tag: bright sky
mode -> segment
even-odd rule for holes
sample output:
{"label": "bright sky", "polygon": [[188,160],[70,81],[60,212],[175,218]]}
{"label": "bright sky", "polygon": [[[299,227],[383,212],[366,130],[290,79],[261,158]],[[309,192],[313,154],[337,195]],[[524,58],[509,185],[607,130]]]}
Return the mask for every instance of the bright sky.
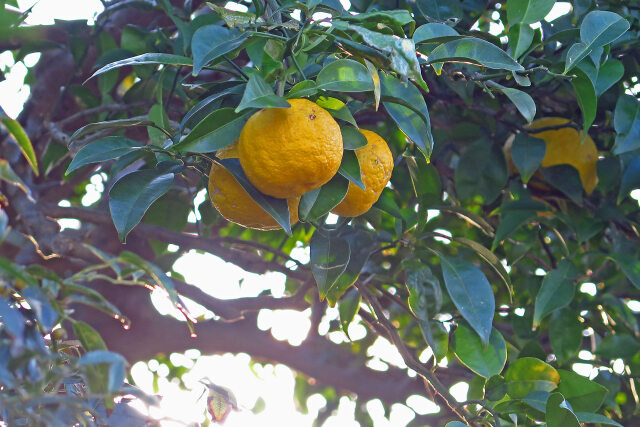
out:
{"label": "bright sky", "polygon": [[[153,393],[151,369],[162,377],[158,384],[159,394],[163,396],[161,407],[151,411],[154,416],[166,417],[163,426],[179,426],[185,423],[202,421],[205,402],[201,380],[205,379],[232,390],[238,401],[240,410],[231,414],[224,426],[245,427],[249,425],[274,426],[311,426],[318,412],[326,403],[322,396],[314,395],[308,400],[309,414],[298,413],[293,402],[294,373],[287,367],[280,365],[250,366],[250,358],[247,354],[203,356],[196,350],[189,350],[185,355],[171,354],[172,363],[190,368],[190,372],[182,377],[190,391],[180,390],[178,386],[166,380],[167,368],[155,362],[134,364],[132,374],[136,384],[149,393]],[[174,269],[185,276],[187,282],[197,285],[215,297],[228,299],[255,296],[267,288],[277,297],[284,293],[284,276],[278,272],[260,276],[247,273],[236,266],[225,262],[214,256],[191,253],[179,258]],[[35,4],[33,12],[26,22],[31,25],[52,24],[55,19],[87,19],[90,23],[103,8],[99,0],[18,0],[22,11]],[[0,104],[10,116],[17,117],[29,95],[29,88],[23,84],[27,68],[36,64],[40,54],[29,54],[23,62],[15,64],[10,52],[0,53],[0,70],[7,68],[6,80],[0,83]],[[309,311],[299,312],[288,310],[261,310],[258,319],[258,328],[270,331],[277,340],[288,340],[291,345],[300,345],[310,328]],[[404,426],[415,416],[408,406],[397,404],[393,406],[389,418],[385,418],[380,401],[371,401],[366,405],[377,426]],[[373,346],[374,358],[370,364],[372,368],[385,370],[388,365],[405,366],[396,349],[386,340],[379,338]],[[335,415],[324,426],[347,427],[359,425],[353,419],[354,404],[344,397]],[[96,200],[103,189],[103,177],[99,173],[91,179],[83,204],[88,205]],[[408,405],[421,414],[437,411],[437,406],[419,395],[408,398]],[[160,311],[169,314],[172,309],[162,295],[154,294],[153,299]],[[550,20],[567,12],[569,4],[558,2],[546,19]],[[363,325],[355,323],[350,331],[352,339],[362,339],[367,332]],[[465,400],[468,388],[466,384],[459,383],[451,391],[459,400]],[[337,318],[337,311],[331,308],[319,327],[323,333],[327,331],[330,320]],[[260,397],[265,401],[265,409],[256,415],[251,411]],[[342,342],[347,338],[340,332],[328,334],[333,341]],[[306,262],[309,254],[301,250],[293,253],[297,258]],[[75,222],[62,220],[63,226],[78,227]],[[195,316],[203,311],[201,307],[193,307]],[[495,27],[492,31],[501,32],[501,28]],[[198,199],[203,200],[205,195],[199,194]]]}

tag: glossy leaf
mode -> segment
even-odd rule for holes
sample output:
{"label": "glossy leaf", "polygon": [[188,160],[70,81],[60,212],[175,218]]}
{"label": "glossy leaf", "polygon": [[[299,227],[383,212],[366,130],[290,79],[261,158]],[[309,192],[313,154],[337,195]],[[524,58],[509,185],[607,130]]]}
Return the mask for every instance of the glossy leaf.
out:
{"label": "glossy leaf", "polygon": [[305,80],[294,85],[286,95],[285,98],[289,99],[306,97],[315,95],[318,91],[318,89],[315,82],[310,80]]}
{"label": "glossy leaf", "polygon": [[585,135],[595,119],[597,107],[597,97],[594,85],[590,78],[581,69],[577,68],[572,71],[576,76],[570,81],[573,87],[583,116],[583,127],[584,131],[583,135]]}
{"label": "glossy leaf", "polygon": [[560,308],[564,307],[570,303],[574,295],[574,286],[573,281],[578,274],[577,268],[568,260],[561,260],[556,269],[547,273],[543,280],[541,287],[536,298],[533,322],[534,326],[539,325],[540,321],[547,315]]}
{"label": "glossy leaf", "polygon": [[107,129],[118,129],[139,126],[151,126],[156,127],[155,123],[146,119],[133,118],[129,119],[123,119],[91,123],[90,123],[77,130],[70,138],[69,143],[83,136],[99,131]]}
{"label": "glossy leaf", "polygon": [[511,149],[511,155],[514,163],[519,172],[524,183],[527,183],[533,174],[537,171],[541,164],[546,152],[546,142],[541,139],[533,137],[528,134],[523,132],[515,135]]}
{"label": "glossy leaf", "polygon": [[412,37],[415,44],[421,43],[428,42],[435,39],[440,40],[445,37],[455,37],[460,35],[456,30],[449,26],[444,24],[435,22],[431,22],[423,25],[417,28],[414,33]]}
{"label": "glossy leaf", "polygon": [[194,32],[192,39],[193,65],[193,75],[196,76],[209,63],[233,51],[241,46],[248,37],[248,33],[239,31],[235,29],[228,29],[216,24],[214,25],[206,25],[201,27]]}
{"label": "glossy leaf", "polygon": [[83,147],[78,151],[67,169],[66,175],[86,165],[93,163],[97,163],[111,160],[132,152],[142,147],[141,143],[125,137],[117,136],[107,136],[109,137],[100,138],[91,142]]}
{"label": "glossy leaf", "polygon": [[617,102],[614,113],[614,125],[616,133],[616,138],[613,152],[617,155],[632,151],[640,147],[640,101],[630,95],[622,95]]}
{"label": "glossy leaf", "polygon": [[159,171],[147,169],[133,172],[122,177],[114,184],[109,193],[109,206],[112,218],[120,239],[124,243],[128,234],[140,221],[144,214],[154,201],[167,192],[173,183],[174,177],[174,173],[163,173]]}
{"label": "glossy leaf", "polygon": [[363,147],[367,145],[367,139],[360,131],[355,128],[351,126],[341,126],[341,133],[345,150],[354,150],[358,148]]}
{"label": "glossy leaf", "polygon": [[503,92],[516,107],[522,116],[530,123],[535,117],[536,113],[536,106],[534,101],[532,97],[525,92],[517,89],[504,87],[500,87],[499,90]]}
{"label": "glossy leaf", "polygon": [[36,176],[39,175],[38,164],[37,158],[30,139],[19,122],[7,116],[3,109],[0,106],[0,122],[13,137],[25,158],[34,172]]}
{"label": "glossy leaf", "polygon": [[206,117],[218,108],[219,102],[215,102],[221,100],[230,95],[237,95],[242,94],[245,88],[246,87],[242,84],[229,87],[213,94],[205,98],[188,111],[181,121],[179,129],[181,133],[186,128],[191,128],[196,125]]}
{"label": "glossy leaf", "polygon": [[178,143],[171,148],[180,152],[206,153],[215,151],[225,147],[237,140],[244,125],[251,115],[252,111],[241,113],[237,113],[231,108],[222,108],[212,112],[199,122],[191,131],[191,132]]}
{"label": "glossy leaf", "polygon": [[576,416],[573,412],[570,406],[564,398],[562,394],[558,393],[554,393],[549,396],[546,405],[546,413],[545,418],[548,427],[581,427],[579,422]]}
{"label": "glossy leaf", "polygon": [[509,28],[509,45],[512,57],[517,60],[522,54],[526,52],[533,41],[534,35],[534,31],[528,24],[518,23]]}
{"label": "glossy leaf", "polygon": [[338,302],[338,310],[340,319],[340,323],[343,331],[349,338],[348,327],[354,319],[356,314],[358,313],[361,301],[361,294],[354,289],[350,289]]}
{"label": "glossy leaf", "polygon": [[607,393],[607,389],[601,385],[575,372],[566,370],[559,370],[560,382],[558,386],[558,390],[572,406],[573,410],[583,412],[594,412],[598,411],[602,404]]}
{"label": "glossy leaf", "polygon": [[560,380],[560,376],[554,368],[546,363],[536,358],[530,357],[524,357],[514,361],[507,370],[504,377],[507,384],[509,396],[514,399],[521,399],[533,392],[540,391],[549,392],[555,390]]}
{"label": "glossy leaf", "polygon": [[301,198],[299,205],[299,217],[304,221],[314,221],[326,214],[341,202],[345,197],[348,191],[349,181],[337,173],[328,183],[319,188],[304,194]]}
{"label": "glossy leaf", "polygon": [[372,91],[374,87],[372,79],[366,67],[363,65],[351,59],[342,59],[333,62],[323,68],[318,75],[316,79],[316,84],[318,89],[328,90],[342,92],[359,92]]}
{"label": "glossy leaf", "polygon": [[507,18],[510,26],[520,23],[525,24],[532,24],[542,20],[551,10],[555,4],[555,0],[509,0],[509,5],[507,8]]}
{"label": "glossy leaf", "polygon": [[367,261],[375,243],[369,232],[359,229],[355,229],[341,236],[349,242],[350,252],[350,259],[345,270],[330,288],[327,293],[326,297],[329,304],[333,307],[341,296],[355,283]]}
{"label": "glossy leaf", "polygon": [[459,39],[446,42],[435,48],[429,56],[428,63],[431,64],[442,62],[462,62],[471,63],[482,66],[495,69],[502,69],[512,71],[521,71],[525,69],[508,55],[508,54],[498,47],[491,43],[481,39],[472,37]]}
{"label": "glossy leaf", "polygon": [[82,345],[84,349],[88,351],[101,350],[106,350],[107,347],[99,333],[92,327],[88,324],[82,321],[78,321],[73,323],[73,329],[74,333]]}
{"label": "glossy leaf", "polygon": [[348,179],[348,180],[362,189],[365,190],[365,186],[362,180],[359,161],[356,155],[355,151],[345,151],[343,155],[342,161],[340,167],[338,171],[342,176]]}
{"label": "glossy leaf", "polygon": [[350,249],[348,241],[336,235],[326,234],[320,231],[316,231],[313,236],[310,242],[310,256],[312,272],[318,287],[319,297],[323,300],[326,296],[327,292],[345,270],[350,259]]}
{"label": "glossy leaf", "polygon": [[480,269],[464,260],[448,258],[439,254],[446,288],[452,300],[464,318],[478,334],[485,345],[489,342],[495,308],[494,294],[486,277]]}
{"label": "glossy leaf", "polygon": [[183,56],[163,53],[146,53],[136,56],[120,60],[106,65],[94,72],[90,78],[92,78],[118,68],[129,66],[133,66],[153,64],[159,65],[159,64],[175,66],[192,66],[193,62],[191,59]]}
{"label": "glossy leaf", "polygon": [[476,333],[470,328],[463,324],[459,324],[454,334],[455,342],[455,351],[456,355],[464,365],[482,377],[489,378],[500,373],[504,367],[507,357],[507,353],[506,344],[501,334],[494,327],[491,331],[488,345],[484,345]]}
{"label": "glossy leaf", "polygon": [[575,414],[577,418],[580,423],[588,424],[598,424],[609,425],[619,427],[623,427],[622,424],[615,421],[610,418],[600,414],[589,413],[576,411]]}
{"label": "glossy leaf", "polygon": [[289,108],[290,104],[282,98],[276,95],[271,86],[267,84],[257,72],[254,72],[249,79],[242,100],[234,112],[238,113],[249,108]]}
{"label": "glossy leaf", "polygon": [[631,191],[635,189],[640,188],[640,157],[635,157],[628,165],[625,169],[619,189],[619,191],[617,200],[619,204],[623,199],[629,195]]}
{"label": "glossy leaf", "polygon": [[567,164],[562,164],[541,169],[545,182],[551,185],[563,193],[576,203],[581,204],[583,199],[583,191],[582,182],[578,170],[572,166]]}
{"label": "glossy leaf", "polygon": [[590,60],[582,60],[577,66],[588,76],[595,88],[595,94],[599,97],[622,78],[624,74],[624,65],[619,61],[615,59],[609,59],[598,67],[595,67]]}
{"label": "glossy leaf", "polygon": [[583,337],[582,333],[583,329],[582,324],[578,318],[577,313],[569,309],[565,308],[554,312],[551,319],[551,325],[555,325],[549,328],[549,336],[551,347],[560,365],[567,363],[570,359],[576,355],[581,345]]}
{"label": "glossy leaf", "polygon": [[238,182],[255,202],[256,201],[266,212],[274,218],[287,234],[291,235],[290,215],[288,205],[286,199],[280,199],[269,196],[262,193],[253,186],[246,176],[237,157],[217,160],[221,165],[231,173]]}
{"label": "glossy leaf", "polygon": [[613,335],[607,335],[599,344],[596,349],[595,353],[603,357],[611,359],[621,358],[623,359],[632,358],[640,349],[640,343],[630,335],[622,333],[620,333]]}
{"label": "glossy leaf", "polygon": [[622,253],[609,254],[609,257],[615,261],[628,279],[636,288],[640,289],[640,261],[634,256],[630,254]]}
{"label": "glossy leaf", "polygon": [[489,145],[483,141],[478,141],[467,148],[464,152],[459,161],[455,171],[455,186],[458,197],[462,200],[471,200],[474,196],[479,195],[484,199],[484,203],[488,204],[494,201],[501,193],[508,180],[508,174],[506,160],[502,150],[497,146],[493,144]]}

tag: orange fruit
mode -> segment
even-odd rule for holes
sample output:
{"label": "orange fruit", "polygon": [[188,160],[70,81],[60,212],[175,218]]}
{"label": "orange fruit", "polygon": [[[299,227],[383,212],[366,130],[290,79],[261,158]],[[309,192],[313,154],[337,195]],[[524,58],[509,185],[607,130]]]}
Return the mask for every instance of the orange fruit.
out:
{"label": "orange fruit", "polygon": [[263,109],[251,116],[243,128],[239,140],[239,159],[247,177],[259,191],[265,194],[280,198],[296,197],[320,187],[329,181],[339,169],[342,158],[343,148],[342,136],[339,125],[327,111],[311,101],[304,99],[289,99],[290,108],[273,108]]}
{"label": "orange fruit", "polygon": [[367,138],[367,144],[355,150],[356,155],[359,160],[362,180],[365,186],[364,190],[350,182],[347,193],[342,202],[331,211],[335,214],[346,217],[353,217],[361,215],[368,211],[378,199],[383,190],[387,184],[391,176],[394,164],[393,156],[385,140],[374,132],[367,130],[359,130]]}
{"label": "orange fruit", "polygon": [[[213,205],[224,218],[241,226],[261,230],[273,230],[283,228],[257,203],[251,197],[230,173],[225,168],[214,163],[211,168],[208,187],[209,195]],[[234,143],[229,146],[217,151],[216,156],[221,159],[232,158],[238,158],[238,144]],[[299,197],[292,197],[287,200],[289,208],[291,225],[298,221],[298,209]]]}

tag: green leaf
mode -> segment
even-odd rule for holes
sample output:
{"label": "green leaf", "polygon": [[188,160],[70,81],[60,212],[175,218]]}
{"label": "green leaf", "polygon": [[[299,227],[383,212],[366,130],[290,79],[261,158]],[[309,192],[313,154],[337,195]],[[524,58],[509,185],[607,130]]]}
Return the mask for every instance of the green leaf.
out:
{"label": "green leaf", "polygon": [[486,382],[484,387],[485,393],[487,399],[495,402],[503,399],[507,392],[507,385],[503,377],[499,375],[496,375],[489,378]]}
{"label": "green leaf", "polygon": [[444,21],[453,18],[452,21],[459,19],[463,14],[463,10],[461,0],[417,0],[416,3],[417,8],[416,15],[418,11],[428,20],[435,19],[440,21]]}
{"label": "green leaf", "polygon": [[593,50],[606,45],[614,41],[624,34],[630,27],[629,22],[614,12],[595,10],[588,13],[583,20],[580,29],[580,36],[581,42],[575,44],[570,47],[567,53],[564,74],[573,68],[583,59],[589,55]]}
{"label": "green leaf", "polygon": [[536,113],[536,106],[534,101],[532,97],[525,92],[517,89],[504,87],[499,87],[499,90],[503,92],[516,107],[523,117],[530,123],[534,118]]}
{"label": "green leaf", "polygon": [[371,252],[374,248],[375,242],[370,233],[364,230],[356,229],[350,229],[341,236],[348,241],[350,249],[350,259],[345,270],[330,288],[326,296],[327,300],[331,306],[334,306],[340,297],[355,283],[367,261]]}
{"label": "green leaf", "polygon": [[317,94],[318,90],[315,82],[311,80],[305,80],[300,82],[293,86],[285,96],[287,99],[307,97]]}
{"label": "green leaf", "polygon": [[361,301],[361,295],[356,290],[352,289],[352,290],[346,293],[338,302],[338,310],[340,319],[340,323],[343,331],[349,338],[348,330],[349,324],[354,320],[355,316],[359,310],[360,305]]}
{"label": "green leaf", "polygon": [[604,338],[597,347],[595,353],[603,357],[610,359],[618,359],[616,358],[628,359],[632,358],[640,349],[640,343],[630,335],[622,333],[618,333],[614,335],[609,335]]}
{"label": "green leaf", "polygon": [[507,383],[508,391],[509,396],[513,399],[521,399],[533,392],[539,391],[550,392],[556,388],[560,380],[558,372],[551,366],[536,358],[530,357],[524,357],[514,361],[509,367],[505,374],[505,379]]}
{"label": "green leaf", "polygon": [[39,174],[37,158],[31,142],[28,136],[21,125],[17,120],[12,119],[5,114],[4,110],[0,106],[0,121],[11,135],[12,135],[24,156],[37,177]]}
{"label": "green leaf", "polygon": [[618,204],[626,197],[630,194],[631,191],[635,189],[640,188],[640,157],[635,157],[627,166],[622,177],[617,200]]}
{"label": "green leaf", "polygon": [[454,334],[455,342],[454,348],[456,355],[464,365],[480,376],[487,378],[500,374],[506,362],[507,356],[506,344],[501,334],[494,328],[492,328],[488,345],[483,345],[480,339],[472,329],[463,324],[459,324]]}
{"label": "green leaf", "polygon": [[404,158],[408,168],[412,182],[413,188],[416,195],[421,201],[421,205],[425,205],[430,207],[442,201],[442,183],[437,169],[431,164],[426,164],[421,156],[417,157],[413,156],[405,155]]}
{"label": "green leaf", "polygon": [[467,424],[464,423],[459,421],[450,421],[452,422],[448,422],[445,427],[467,427]]}
{"label": "green leaf", "polygon": [[239,159],[236,158],[218,159],[219,164],[223,166],[229,172],[233,175],[236,180],[244,189],[254,201],[260,205],[265,211],[275,219],[288,235],[292,235],[290,220],[290,214],[287,202],[285,199],[276,198],[263,194],[253,186],[246,176],[240,164]]}
{"label": "green leaf", "polygon": [[507,182],[508,176],[507,165],[503,151],[495,144],[488,145],[486,142],[481,140],[473,144],[466,149],[460,159],[455,171],[455,186],[458,197],[462,200],[469,200],[478,194],[482,197],[485,204],[493,202],[501,193]]}
{"label": "green leaf", "polygon": [[282,98],[276,95],[271,86],[267,84],[257,72],[254,72],[250,77],[241,101],[235,111],[237,113],[249,108],[289,108],[290,104]]}
{"label": "green leaf", "polygon": [[498,47],[491,43],[481,39],[473,37],[468,37],[460,39],[449,41],[440,45],[433,50],[428,58],[428,63],[431,64],[442,62],[463,62],[470,63],[494,69],[502,69],[512,71],[523,71],[524,67],[512,59],[508,54]]}
{"label": "green leaf", "polygon": [[374,87],[371,76],[365,66],[351,59],[342,59],[333,62],[323,68],[318,75],[316,79],[316,84],[318,89],[342,92],[358,92],[373,91]]}
{"label": "green leaf", "polygon": [[229,95],[239,95],[245,92],[245,84],[238,84],[227,88],[213,94],[205,98],[193,107],[183,118],[179,128],[181,134],[185,128],[191,128],[195,123],[196,125],[219,107],[219,101]]}
{"label": "green leaf", "polygon": [[422,93],[413,85],[409,82],[402,82],[398,79],[390,75],[383,74],[381,80],[381,98],[388,113],[393,119],[404,134],[422,151],[426,158],[430,157],[434,144],[431,128],[430,118],[427,106]]}
{"label": "green leaf", "polygon": [[123,119],[91,123],[87,124],[76,131],[70,138],[69,143],[83,136],[106,129],[118,129],[139,126],[148,126],[157,127],[154,122],[147,119],[130,118],[132,119]]}
{"label": "green leaf", "polygon": [[191,59],[183,56],[163,53],[146,53],[114,62],[113,62],[106,65],[94,72],[87,80],[115,69],[127,66],[134,66],[152,64],[159,64],[175,66],[192,66],[193,62]]}
{"label": "green leaf", "polygon": [[126,154],[137,150],[142,147],[141,143],[125,137],[117,136],[108,136],[91,142],[80,149],[74,157],[65,174],[68,174],[88,164],[102,162],[114,159]]}
{"label": "green leaf", "polygon": [[363,24],[376,23],[387,25],[393,29],[395,34],[402,36],[403,35],[403,31],[402,27],[414,22],[412,15],[408,10],[399,9],[395,10],[383,10],[379,11],[375,10],[369,12],[365,12],[354,15],[345,14],[339,17],[342,20],[350,22],[355,22]]}
{"label": "green leaf", "polygon": [[379,107],[381,96],[381,83],[380,76],[377,69],[374,64],[369,61],[368,59],[364,58],[365,64],[371,76],[372,80],[374,84],[374,92],[375,110],[377,111]]}
{"label": "green leaf", "polygon": [[541,164],[546,152],[546,143],[543,139],[536,138],[524,132],[515,135],[511,149],[511,155],[514,163],[519,172],[524,183],[527,183],[533,174],[537,171]]}
{"label": "green leaf", "polygon": [[636,259],[638,258],[628,253],[615,253],[608,256],[615,261],[618,265],[624,274],[628,279],[636,288],[640,289],[640,260]]}
{"label": "green leaf", "polygon": [[338,205],[345,197],[348,191],[349,181],[337,173],[328,183],[319,188],[304,194],[301,198],[299,205],[299,216],[302,221],[314,221],[327,213]]}
{"label": "green leaf", "polygon": [[164,173],[157,170],[148,169],[144,170],[135,171],[122,177],[114,184],[109,193],[109,205],[112,218],[121,241],[125,242],[127,235],[140,221],[145,213],[152,203],[169,190],[172,185],[174,178],[174,173]]}
{"label": "green leaf", "polygon": [[509,25],[512,26],[519,23],[526,24],[532,24],[542,20],[551,10],[555,4],[555,0],[509,0],[509,4],[507,8],[507,17]]}
{"label": "green leaf", "polygon": [[367,139],[360,131],[353,127],[349,126],[341,126],[341,133],[345,150],[355,150],[359,148],[363,147],[367,145]]}
{"label": "green leaf", "polygon": [[527,24],[519,23],[512,26],[509,30],[509,45],[512,57],[517,60],[521,55],[527,51],[533,40],[534,36],[534,30]]}
{"label": "green leaf", "polygon": [[607,90],[621,79],[624,74],[624,65],[618,60],[611,58],[597,68],[593,64],[590,60],[583,60],[578,64],[578,68],[580,69],[588,76],[595,88],[596,96],[599,97]]}
{"label": "green leaf", "polygon": [[312,272],[317,284],[320,299],[324,299],[328,291],[331,287],[345,270],[350,259],[350,248],[347,240],[334,234],[326,234],[321,231],[317,230],[313,235],[310,242],[310,256]]}
{"label": "green leaf", "polygon": [[614,127],[616,131],[616,138],[613,153],[619,155],[640,148],[640,101],[633,96],[629,95],[621,95],[617,102],[614,113]]}
{"label": "green leaf", "polygon": [[541,320],[547,315],[560,308],[567,306],[573,298],[574,294],[574,286],[573,281],[579,273],[576,267],[567,259],[560,261],[557,268],[547,273],[543,280],[541,287],[536,298],[533,322],[534,327],[539,325]]}
{"label": "green leaf", "polygon": [[576,416],[573,412],[570,406],[564,398],[561,393],[554,393],[549,396],[546,405],[546,411],[545,418],[548,427],[581,427],[579,422]]}
{"label": "green leaf", "polygon": [[197,29],[194,33],[192,39],[193,65],[193,75],[195,76],[209,63],[239,48],[248,38],[249,34],[245,32],[241,32],[235,29],[228,29],[217,24],[203,26]]}
{"label": "green leaf", "polygon": [[78,321],[73,323],[73,327],[74,333],[80,342],[83,347],[86,351],[105,350],[108,348],[99,333],[92,327],[88,324],[82,321]]}
{"label": "green leaf", "polygon": [[583,198],[583,191],[582,182],[578,170],[571,165],[565,164],[559,164],[561,165],[552,166],[541,169],[544,181],[563,193],[576,203],[581,205]]}
{"label": "green leaf", "polygon": [[480,269],[469,262],[459,259],[450,259],[438,253],[441,263],[443,276],[448,293],[463,317],[479,335],[485,345],[489,342],[495,308],[494,294],[486,277]]}
{"label": "green leaf", "polygon": [[417,82],[423,89],[428,90],[427,86],[422,77],[414,43],[412,39],[402,38],[395,36],[378,33],[359,26],[351,25],[349,29],[358,33],[366,44],[388,54],[391,64],[391,69],[406,78],[410,78]]}
{"label": "green leaf", "polygon": [[588,413],[576,411],[575,414],[577,418],[580,423],[586,423],[599,424],[610,425],[618,427],[623,427],[621,424],[603,415],[599,414]]}
{"label": "green leaf", "polygon": [[440,40],[445,37],[456,37],[460,35],[456,30],[449,26],[441,23],[433,22],[422,25],[417,28],[412,37],[415,44],[423,43],[424,42],[433,43],[431,40],[435,39]]}
{"label": "green leaf", "polygon": [[253,113],[253,111],[240,113],[236,113],[233,108],[222,108],[212,112],[199,122],[191,131],[191,132],[178,143],[171,148],[176,151],[183,152],[206,153],[215,151],[225,147],[237,140],[246,122]]}
{"label": "green leaf", "polygon": [[511,297],[513,294],[513,286],[508,272],[498,257],[490,250],[479,243],[473,240],[462,237],[454,237],[452,240],[468,247],[475,251],[478,256],[480,257],[492,267],[505,283]]}
{"label": "green leaf", "polygon": [[342,176],[346,178],[351,182],[359,187],[363,190],[365,190],[365,186],[362,180],[359,161],[354,150],[348,150],[344,152],[340,167],[338,171]]}
{"label": "green leaf", "polygon": [[561,325],[561,327],[549,327],[549,336],[551,347],[560,365],[567,363],[574,357],[580,348],[583,338],[582,334],[583,328],[581,323],[575,311],[565,308],[554,312],[551,319],[551,325]]}
{"label": "green leaf", "polygon": [[578,67],[573,72],[577,76],[570,80],[573,87],[583,116],[583,135],[586,136],[588,130],[595,119],[597,108],[597,97],[594,85],[588,75]]}
{"label": "green leaf", "polygon": [[596,412],[601,406],[604,400],[607,390],[605,387],[575,372],[566,370],[558,370],[560,377],[560,382],[558,386],[558,391],[569,401],[574,411],[587,412]]}
{"label": "green leaf", "polygon": [[34,200],[30,189],[14,171],[9,164],[7,160],[0,158],[0,180],[6,182],[19,188],[32,200]]}
{"label": "green leaf", "polygon": [[336,98],[320,96],[316,101],[316,104],[325,109],[335,118],[346,122],[351,124],[357,128],[357,124],[350,111],[344,102]]}

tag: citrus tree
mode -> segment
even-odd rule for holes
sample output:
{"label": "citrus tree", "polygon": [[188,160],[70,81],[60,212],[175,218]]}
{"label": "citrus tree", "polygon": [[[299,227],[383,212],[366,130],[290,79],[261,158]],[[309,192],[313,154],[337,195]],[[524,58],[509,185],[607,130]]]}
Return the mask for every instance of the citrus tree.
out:
{"label": "citrus tree", "polygon": [[[283,363],[298,372],[295,397],[303,411],[308,397],[319,392],[329,401],[318,417],[320,425],[344,394],[355,401],[358,422],[372,424],[364,404],[379,398],[387,408],[417,393],[441,407],[437,414],[415,415],[414,426],[635,425],[639,422],[640,329],[639,208],[631,192],[640,186],[640,102],[638,98],[640,6],[624,1],[484,0],[351,0],[258,0],[224,3],[189,0],[107,0],[94,25],[62,21],[50,26],[27,26],[15,0],[0,0],[0,51],[10,51],[17,62],[37,51],[41,59],[26,75],[32,93],[17,121],[0,111],[0,385],[0,418],[12,425],[147,425],[120,397],[133,396],[154,403],[126,380],[131,363],[197,347],[203,354],[247,352],[258,362]],[[212,254],[253,273],[278,272],[286,275],[286,295],[219,300],[183,280],[173,267],[176,260],[192,250]],[[290,346],[256,327],[259,309],[310,309],[312,328],[301,346]],[[369,368],[370,348],[381,337],[391,342],[405,363],[381,371]],[[212,385],[207,416],[218,422],[234,407],[231,396]],[[159,314],[150,301],[150,290],[161,290],[184,315],[183,321]],[[337,306],[330,330],[345,333],[344,344],[335,344],[317,326]],[[187,298],[213,312],[212,318],[194,318],[184,306]],[[469,385],[467,401],[456,401],[449,389],[460,381]],[[350,323],[366,325],[365,337],[348,337]],[[61,230],[57,219],[75,219],[78,227]],[[309,259],[291,256],[308,250]],[[225,280],[210,272],[219,287]]]}

